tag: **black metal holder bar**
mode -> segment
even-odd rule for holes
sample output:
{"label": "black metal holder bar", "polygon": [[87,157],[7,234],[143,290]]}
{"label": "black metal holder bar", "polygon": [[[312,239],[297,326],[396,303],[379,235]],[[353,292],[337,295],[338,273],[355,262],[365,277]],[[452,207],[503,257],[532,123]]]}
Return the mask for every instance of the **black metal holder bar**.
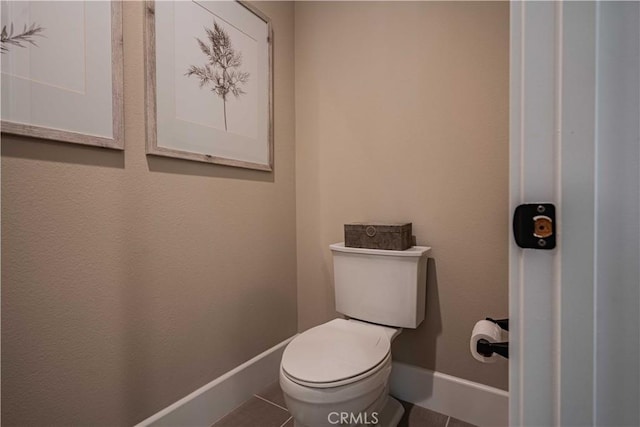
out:
{"label": "black metal holder bar", "polygon": [[491,343],[484,339],[480,339],[477,343],[477,352],[486,357],[490,357],[494,353],[498,354],[508,359],[509,355],[508,342],[495,343]]}
{"label": "black metal holder bar", "polygon": [[509,331],[509,319],[503,319],[495,320],[489,317],[487,317],[486,320],[490,321],[497,324],[500,328],[506,331]]}

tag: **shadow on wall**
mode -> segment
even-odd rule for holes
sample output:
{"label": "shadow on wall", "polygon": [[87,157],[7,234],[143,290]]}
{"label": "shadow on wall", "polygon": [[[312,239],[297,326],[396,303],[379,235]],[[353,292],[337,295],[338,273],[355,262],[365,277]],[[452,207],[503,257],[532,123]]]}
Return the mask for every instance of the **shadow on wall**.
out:
{"label": "shadow on wall", "polygon": [[[43,161],[125,169],[125,151],[104,148],[65,142],[2,134],[2,156]],[[261,182],[275,182],[275,167],[273,172],[269,172],[198,162],[175,158],[168,158],[153,156],[147,156],[149,171],[185,175],[220,178]]]}
{"label": "shadow on wall", "polygon": [[227,166],[193,161],[184,159],[154,156],[147,156],[149,171],[185,175],[243,180],[274,183],[276,170],[274,165],[274,171],[270,172]]}
{"label": "shadow on wall", "polygon": [[124,151],[71,143],[2,134],[2,156],[52,162],[77,164],[93,166],[98,166],[124,169]]}
{"label": "shadow on wall", "polygon": [[427,278],[425,319],[419,327],[415,329],[403,329],[403,331],[393,343],[393,352],[395,360],[405,363],[423,367],[435,371],[436,369],[436,358],[437,338],[442,334],[442,321],[440,307],[436,262],[434,258],[428,258],[427,263]]}

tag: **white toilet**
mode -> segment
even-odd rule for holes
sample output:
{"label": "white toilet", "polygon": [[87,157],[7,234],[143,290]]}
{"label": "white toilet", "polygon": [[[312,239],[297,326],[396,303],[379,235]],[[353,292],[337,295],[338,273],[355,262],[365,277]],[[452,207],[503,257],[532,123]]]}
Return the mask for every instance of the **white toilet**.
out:
{"label": "white toilet", "polygon": [[389,377],[391,370],[391,343],[403,327],[415,328],[423,321],[425,308],[427,258],[430,248],[415,246],[404,251],[397,251],[351,248],[341,243],[330,245],[333,255],[336,310],[350,319],[335,319],[301,333],[288,344],[283,355],[280,370],[280,384],[289,410],[297,427],[314,427],[356,425],[376,425],[386,427],[396,427],[403,413],[403,409],[399,402],[389,396]]}

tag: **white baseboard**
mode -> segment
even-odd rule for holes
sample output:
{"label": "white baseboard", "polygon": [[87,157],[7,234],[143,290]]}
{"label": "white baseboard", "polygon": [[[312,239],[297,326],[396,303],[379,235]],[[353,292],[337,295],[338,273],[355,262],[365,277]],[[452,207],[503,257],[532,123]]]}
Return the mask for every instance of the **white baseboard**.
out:
{"label": "white baseboard", "polygon": [[[400,399],[481,427],[508,426],[508,392],[445,374],[394,361],[391,376],[391,394]],[[278,379],[281,358],[286,346],[295,336],[269,349],[188,395],[136,425],[135,427],[186,426],[210,426],[257,393]]]}
{"label": "white baseboard", "polygon": [[391,394],[395,397],[421,407],[441,413],[481,427],[508,427],[508,405],[509,395],[506,391],[445,374],[398,362],[394,362],[390,380]]}
{"label": "white baseboard", "polygon": [[279,378],[279,368],[282,355],[286,346],[295,336],[278,344],[200,388],[164,409],[136,425],[136,427],[158,426],[210,426],[257,393]]}

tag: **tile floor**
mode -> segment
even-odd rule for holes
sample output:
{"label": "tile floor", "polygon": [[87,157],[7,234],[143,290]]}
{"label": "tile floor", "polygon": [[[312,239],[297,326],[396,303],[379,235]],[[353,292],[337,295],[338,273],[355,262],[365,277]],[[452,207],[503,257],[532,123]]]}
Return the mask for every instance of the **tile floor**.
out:
{"label": "tile floor", "polygon": [[[263,391],[255,395],[242,405],[215,423],[213,427],[293,427],[294,423],[286,407],[283,394],[277,381]],[[474,427],[474,426],[451,417],[403,402],[405,413],[398,427]]]}

